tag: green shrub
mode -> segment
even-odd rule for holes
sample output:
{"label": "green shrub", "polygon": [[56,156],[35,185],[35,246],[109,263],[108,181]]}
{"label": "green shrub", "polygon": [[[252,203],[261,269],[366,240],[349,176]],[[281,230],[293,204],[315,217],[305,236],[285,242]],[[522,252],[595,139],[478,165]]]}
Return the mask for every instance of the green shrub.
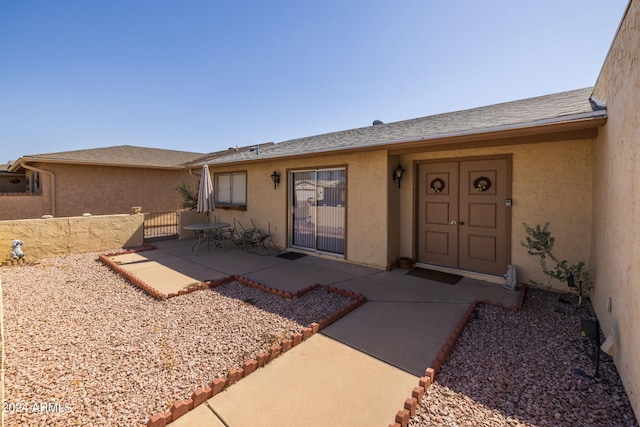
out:
{"label": "green shrub", "polygon": [[[592,286],[590,280],[590,276],[589,272],[586,268],[585,263],[581,261],[571,264],[566,260],[559,260],[552,252],[555,241],[549,230],[549,223],[547,222],[542,226],[538,225],[531,227],[524,223],[522,224],[527,233],[526,242],[520,242],[522,246],[526,248],[529,255],[539,257],[539,263],[545,275],[564,283],[568,285],[568,277],[573,276],[574,285],[581,297],[587,297]],[[531,281],[536,285],[541,285],[541,284]]]}
{"label": "green shrub", "polygon": [[192,191],[191,187],[188,183],[182,182],[176,186],[176,191],[182,196],[183,200],[182,208],[190,210],[195,210],[197,206],[198,197],[197,192]]}

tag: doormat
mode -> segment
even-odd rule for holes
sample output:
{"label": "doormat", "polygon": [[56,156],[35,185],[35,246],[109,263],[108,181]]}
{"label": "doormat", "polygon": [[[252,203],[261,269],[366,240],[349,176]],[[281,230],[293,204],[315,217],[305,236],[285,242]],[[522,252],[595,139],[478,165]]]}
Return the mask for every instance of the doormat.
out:
{"label": "doormat", "polygon": [[462,277],[462,276],[433,270],[421,268],[416,267],[408,271],[406,274],[426,279],[440,282],[448,284],[453,285],[459,281]]}
{"label": "doormat", "polygon": [[286,252],[279,255],[277,255],[277,257],[290,260],[295,260],[306,256],[306,254],[295,252]]}

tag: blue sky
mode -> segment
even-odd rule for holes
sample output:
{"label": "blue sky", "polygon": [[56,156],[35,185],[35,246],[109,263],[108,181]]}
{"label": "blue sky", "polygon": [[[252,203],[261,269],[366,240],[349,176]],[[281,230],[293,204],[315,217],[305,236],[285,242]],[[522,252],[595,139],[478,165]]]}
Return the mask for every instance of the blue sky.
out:
{"label": "blue sky", "polygon": [[128,144],[206,153],[231,147],[283,140],[370,125],[374,119],[390,122],[570,90],[594,85],[627,4],[627,0],[445,1],[405,0],[248,1],[84,0],[5,0],[0,3],[0,163],[27,155]]}

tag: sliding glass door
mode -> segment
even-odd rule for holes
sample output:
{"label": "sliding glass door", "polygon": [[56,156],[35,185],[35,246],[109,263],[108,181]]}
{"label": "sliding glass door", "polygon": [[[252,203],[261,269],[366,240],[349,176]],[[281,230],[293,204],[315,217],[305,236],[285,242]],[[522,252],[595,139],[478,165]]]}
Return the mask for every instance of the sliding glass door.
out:
{"label": "sliding glass door", "polygon": [[345,168],[335,168],[333,169],[320,169],[293,171],[289,172],[290,191],[289,200],[289,205],[291,216],[290,241],[291,247],[344,255],[346,198],[345,195],[346,173]]}

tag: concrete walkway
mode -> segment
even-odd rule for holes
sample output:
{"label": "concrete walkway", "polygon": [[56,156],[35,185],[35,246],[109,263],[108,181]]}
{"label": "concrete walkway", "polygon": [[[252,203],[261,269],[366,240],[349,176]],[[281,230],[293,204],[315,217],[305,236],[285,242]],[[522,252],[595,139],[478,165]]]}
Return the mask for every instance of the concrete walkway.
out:
{"label": "concrete walkway", "polygon": [[507,290],[495,284],[464,278],[453,286],[408,275],[406,270],[383,271],[330,259],[307,256],[293,261],[280,258],[246,253],[227,244],[227,251],[216,248],[193,255],[190,249],[191,240],[158,242],[156,250],[114,257],[121,267],[135,274],[149,284],[165,293],[176,292],[192,283],[235,275],[240,275],[276,289],[293,292],[317,283],[329,285],[363,294],[367,297],[367,302],[351,313],[196,408],[172,423],[171,427],[190,426],[319,426],[338,425],[361,426],[389,426],[421,377],[474,299],[517,306],[520,293]]}

